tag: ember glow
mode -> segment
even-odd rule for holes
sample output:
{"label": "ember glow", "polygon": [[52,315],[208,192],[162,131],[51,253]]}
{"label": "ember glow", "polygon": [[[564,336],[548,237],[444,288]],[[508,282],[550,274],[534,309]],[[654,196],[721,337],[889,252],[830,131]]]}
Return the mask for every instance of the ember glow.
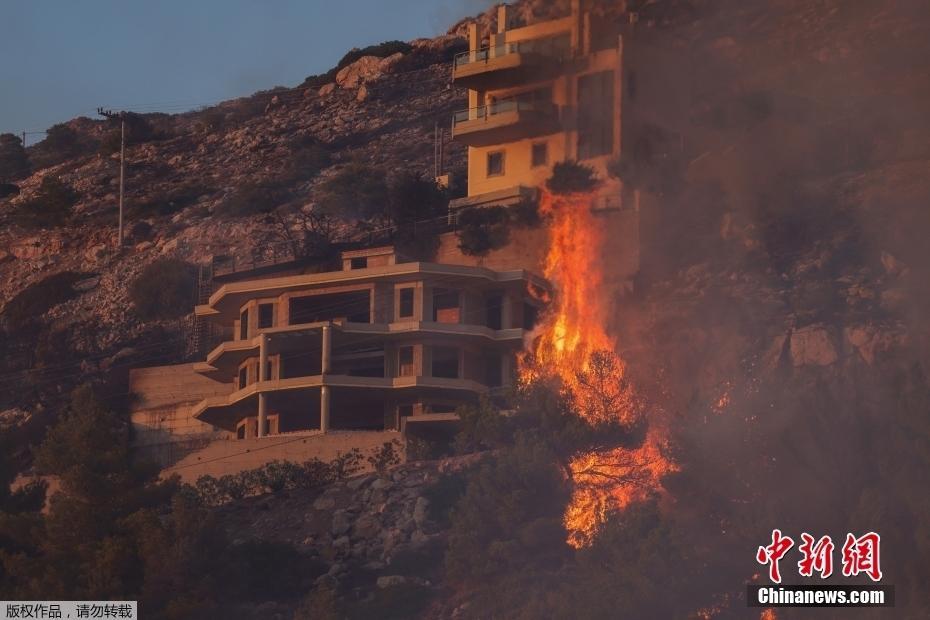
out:
{"label": "ember glow", "polygon": [[[603,290],[603,271],[600,258],[604,241],[603,227],[592,212],[593,194],[555,195],[544,191],[539,211],[549,224],[549,246],[543,273],[555,287],[556,293],[530,347],[531,353],[520,360],[520,377],[525,384],[548,376],[558,378],[575,411],[592,425],[615,425],[629,428],[639,419],[641,410],[634,390],[628,381],[625,362],[615,353],[617,340],[606,332],[607,310]],[[575,547],[587,546],[611,512],[619,511],[659,489],[661,478],[676,467],[664,455],[664,434],[652,426],[643,444],[633,449],[619,447],[595,450],[577,455],[569,463],[568,469],[574,484],[572,499],[563,516],[569,544]]]}

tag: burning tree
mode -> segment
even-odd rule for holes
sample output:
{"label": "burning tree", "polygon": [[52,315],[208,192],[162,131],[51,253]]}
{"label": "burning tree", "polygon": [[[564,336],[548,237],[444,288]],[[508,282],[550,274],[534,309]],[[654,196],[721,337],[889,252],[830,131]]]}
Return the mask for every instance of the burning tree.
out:
{"label": "burning tree", "polygon": [[[625,363],[616,353],[616,340],[606,332],[607,310],[602,293],[603,273],[599,258],[603,242],[602,229],[592,211],[595,184],[592,176],[584,171],[562,169],[543,192],[539,211],[548,224],[550,242],[543,272],[555,288],[556,295],[537,333],[530,352],[521,359],[520,374],[524,384],[555,377],[562,385],[561,391],[575,413],[599,434],[611,428],[628,434],[643,417],[644,408],[628,377]],[[572,498],[563,518],[569,544],[576,547],[588,544],[610,513],[624,509],[632,502],[644,499],[661,488],[661,478],[676,467],[665,457],[665,442],[659,430],[651,428],[638,447],[615,446],[607,447],[595,440],[571,457],[566,470],[574,484]]]}

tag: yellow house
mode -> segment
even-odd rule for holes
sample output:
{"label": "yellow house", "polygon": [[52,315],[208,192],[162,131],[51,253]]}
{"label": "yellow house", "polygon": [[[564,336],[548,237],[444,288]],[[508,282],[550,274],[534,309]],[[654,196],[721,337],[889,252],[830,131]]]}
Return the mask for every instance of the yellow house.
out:
{"label": "yellow house", "polygon": [[497,30],[482,40],[476,23],[469,24],[469,50],[456,57],[453,68],[454,83],[468,88],[468,108],[455,113],[452,122],[452,138],[468,146],[468,196],[452,202],[452,209],[485,204],[509,204],[533,193],[550,176],[553,163],[572,159],[595,168],[606,183],[601,196],[620,198],[619,181],[608,179],[607,163],[621,154],[622,40],[619,36],[599,35],[579,0],[573,0],[570,16],[511,29],[511,8],[503,4],[498,10]]}

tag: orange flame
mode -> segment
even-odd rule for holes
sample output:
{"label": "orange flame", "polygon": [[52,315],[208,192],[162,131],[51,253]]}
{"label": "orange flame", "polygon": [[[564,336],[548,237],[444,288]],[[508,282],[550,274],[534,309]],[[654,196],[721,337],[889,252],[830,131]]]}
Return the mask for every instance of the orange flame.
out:
{"label": "orange flame", "polygon": [[[539,210],[549,224],[550,242],[543,273],[554,286],[557,293],[536,334],[531,353],[520,359],[520,380],[525,384],[552,375],[560,379],[564,392],[579,415],[592,424],[617,424],[628,427],[638,419],[640,410],[635,392],[627,379],[625,362],[615,353],[616,340],[606,332],[608,311],[604,304],[603,275],[599,259],[604,238],[603,229],[592,212],[593,194],[554,195],[544,190]],[[580,454],[569,463],[569,471],[575,487],[563,520],[570,545],[577,547],[589,544],[610,512],[622,510],[632,503],[646,498],[650,492],[659,489],[661,477],[676,468],[664,455],[664,439],[658,430],[650,429],[643,444],[636,449],[616,448]]]}

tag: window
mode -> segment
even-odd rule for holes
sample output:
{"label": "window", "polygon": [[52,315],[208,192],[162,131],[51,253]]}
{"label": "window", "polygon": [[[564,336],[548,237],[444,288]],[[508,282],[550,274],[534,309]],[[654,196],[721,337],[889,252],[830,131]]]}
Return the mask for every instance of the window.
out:
{"label": "window", "polygon": [[270,380],[273,378],[272,367],[272,363],[270,359],[265,362],[265,367],[264,380]]}
{"label": "window", "polygon": [[504,151],[496,151],[487,154],[487,177],[500,176],[504,174]]}
{"label": "window", "polygon": [[403,346],[398,349],[398,376],[415,376],[414,359],[414,351],[413,346]]}
{"label": "window", "polygon": [[239,339],[243,340],[248,338],[248,327],[249,313],[247,308],[241,312],[240,317],[240,322]]}
{"label": "window", "polygon": [[449,289],[435,288],[433,298],[433,321],[443,323],[460,323],[459,291]]}
{"label": "window", "polygon": [[274,321],[274,305],[271,303],[266,303],[264,304],[259,304],[258,309],[258,327],[261,329],[273,327]]}
{"label": "window", "polygon": [[500,387],[502,384],[502,377],[503,367],[501,355],[489,355],[484,359],[485,377],[485,384],[489,387]]}
{"label": "window", "polygon": [[432,377],[449,378],[455,379],[459,378],[459,350],[452,347],[447,347],[437,346],[432,348]]}
{"label": "window", "polygon": [[548,154],[547,143],[543,142],[532,144],[531,165],[533,168],[547,165],[548,161]]}
{"label": "window", "polygon": [[362,269],[367,268],[368,264],[368,257],[356,257],[350,259],[350,268],[354,270],[355,269]]}
{"label": "window", "polygon": [[496,330],[502,329],[503,299],[501,295],[495,295],[488,298],[486,302],[486,312],[487,310],[486,323],[487,327]]}
{"label": "window", "polygon": [[524,304],[523,321],[523,328],[526,330],[532,330],[535,326],[538,319],[538,309],[530,304],[526,303]]}
{"label": "window", "polygon": [[238,388],[241,389],[245,388],[247,384],[247,368],[248,367],[244,366],[239,369],[238,378]]}
{"label": "window", "polygon": [[414,315],[414,288],[404,288],[399,290],[399,305],[398,318],[412,318]]}
{"label": "window", "polygon": [[614,71],[603,71],[578,77],[578,156],[581,160],[612,153],[613,148],[614,120]]}

